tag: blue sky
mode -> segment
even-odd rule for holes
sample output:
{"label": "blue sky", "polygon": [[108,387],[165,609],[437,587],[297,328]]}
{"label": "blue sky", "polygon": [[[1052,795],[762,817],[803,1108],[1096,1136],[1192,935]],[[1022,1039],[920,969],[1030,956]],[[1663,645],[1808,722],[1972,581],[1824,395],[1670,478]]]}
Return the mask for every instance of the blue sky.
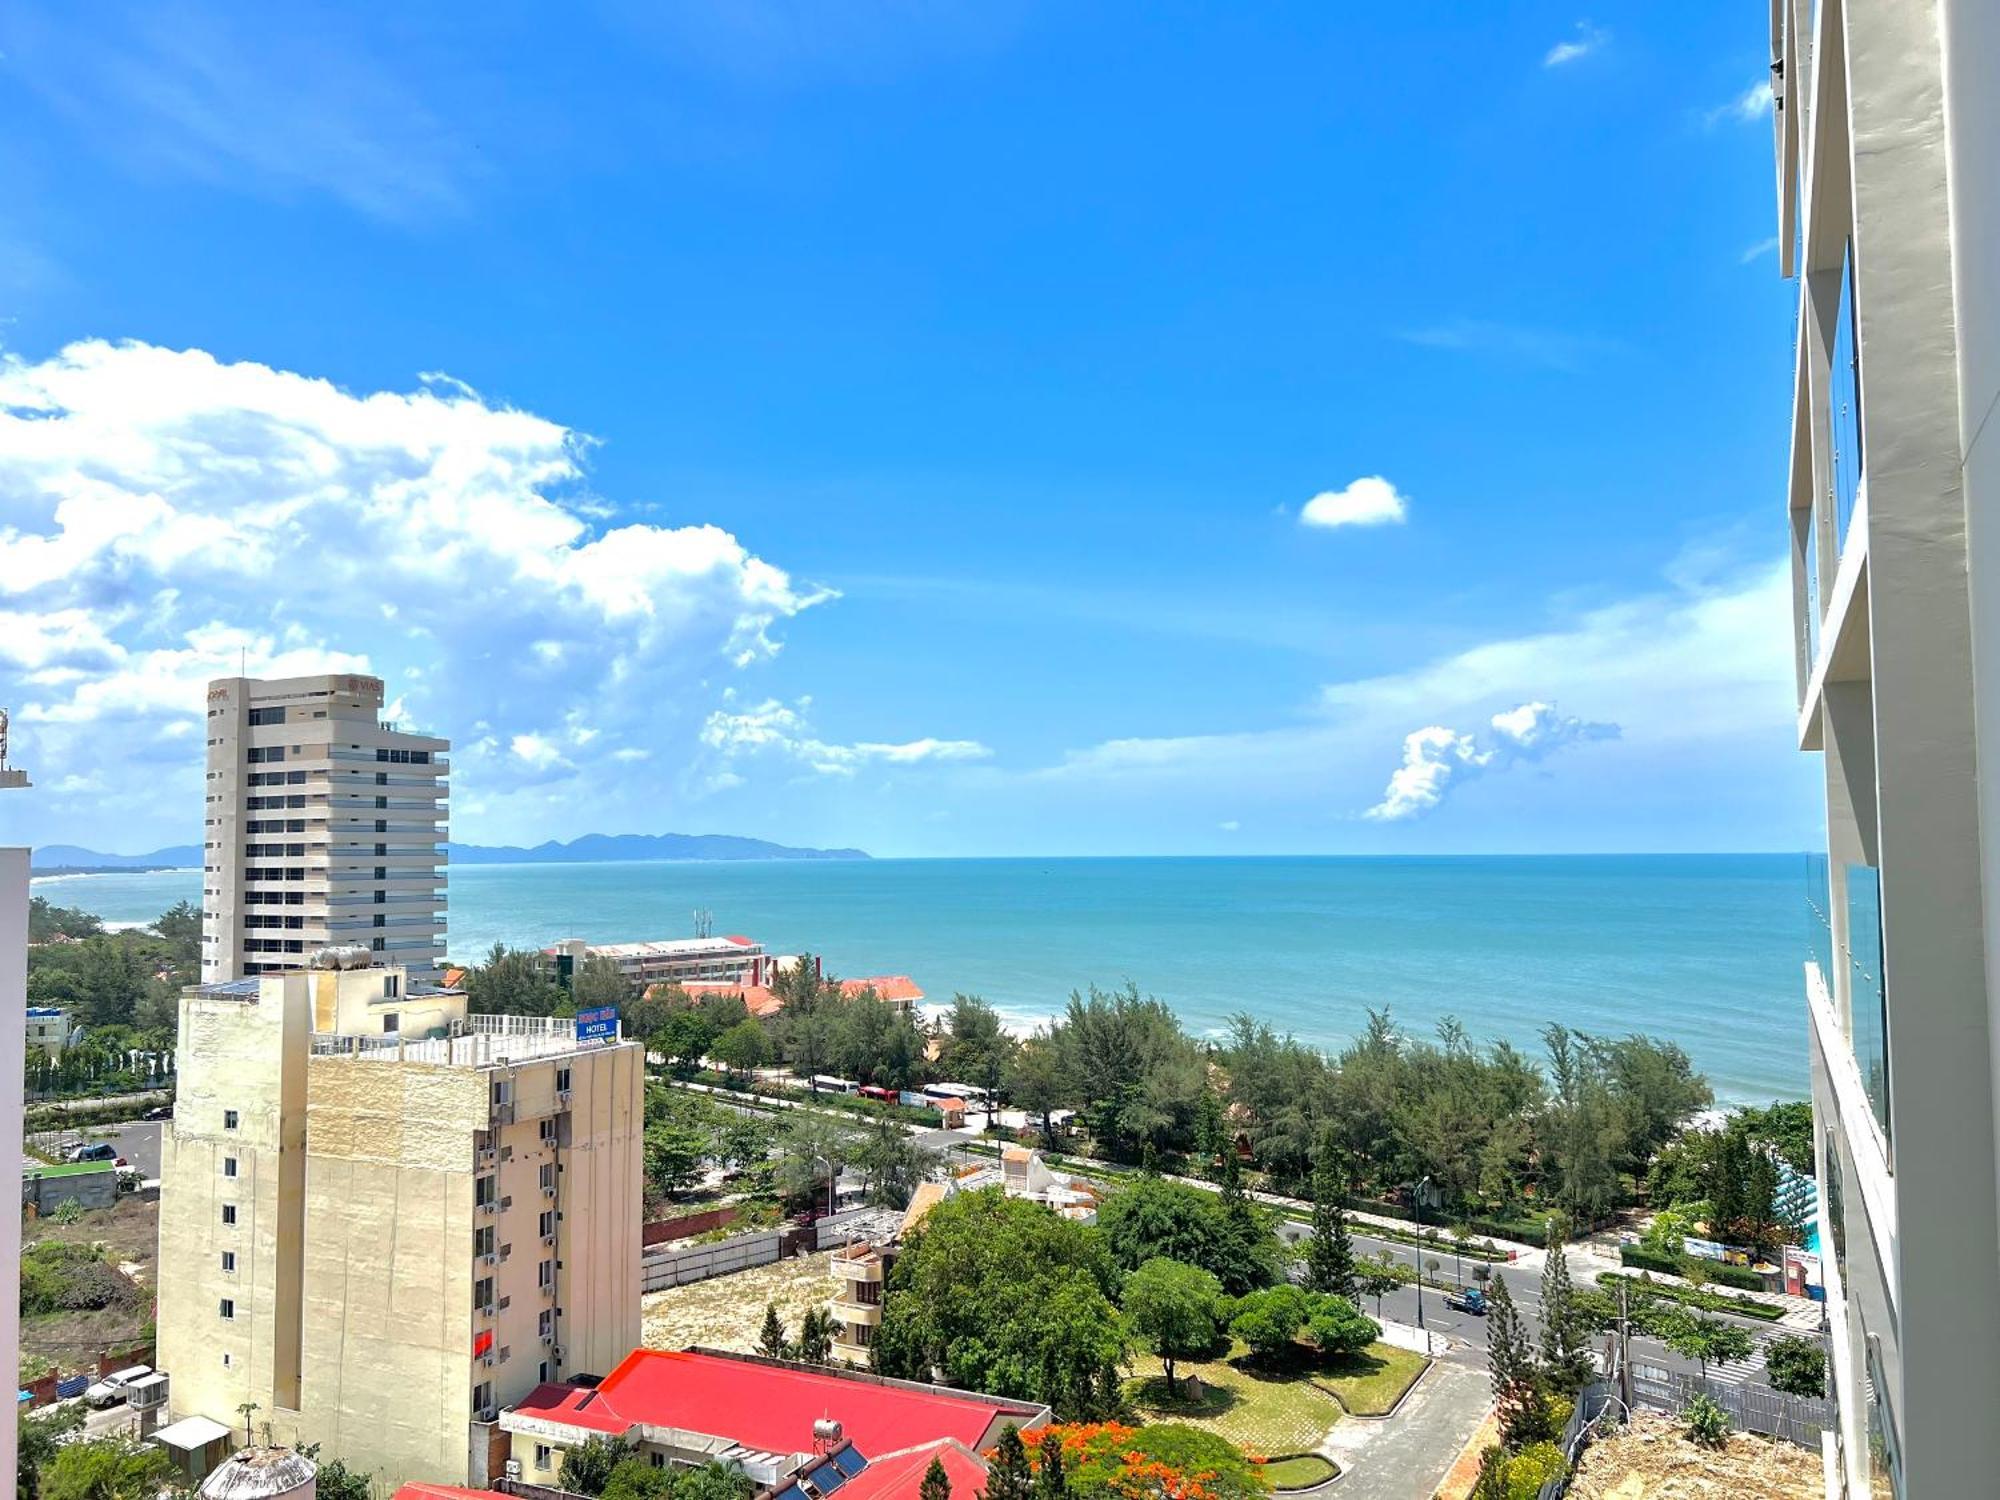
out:
{"label": "blue sky", "polygon": [[568,7],[172,6],[9,8],[0,33],[0,693],[41,793],[0,806],[0,834],[129,850],[198,836],[200,683],[225,671],[364,666],[385,676],[408,719],[455,738],[453,836],[497,843],[602,831],[726,831],[903,854],[1802,848],[1819,824],[1810,766],[1793,750],[1780,498],[1792,300],[1775,273],[1761,15],[1752,7],[1403,7],[851,3],[613,4]]}

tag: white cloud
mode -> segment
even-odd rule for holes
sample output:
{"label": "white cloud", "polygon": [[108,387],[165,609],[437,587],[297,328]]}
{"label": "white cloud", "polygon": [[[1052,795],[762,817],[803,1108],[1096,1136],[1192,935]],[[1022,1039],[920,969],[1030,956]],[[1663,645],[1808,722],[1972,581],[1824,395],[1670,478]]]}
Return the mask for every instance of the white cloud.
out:
{"label": "white cloud", "polygon": [[1747,247],[1739,257],[1739,263],[1748,265],[1776,251],[1779,245],[1778,237],[1774,235],[1759,241]]}
{"label": "white cloud", "polygon": [[1232,833],[1240,830],[1241,826],[1240,820],[1230,819],[1217,824],[1219,830]]}
{"label": "white cloud", "polygon": [[1703,117],[1705,123],[1711,127],[1726,121],[1741,123],[1754,123],[1769,116],[1774,102],[1774,92],[1769,78],[1759,80],[1727,103],[1708,110]]}
{"label": "white cloud", "polygon": [[1578,21],[1577,35],[1573,38],[1559,42],[1550,48],[1543,61],[1545,67],[1558,67],[1578,60],[1599,49],[1609,38],[1608,32],[1585,21]]}
{"label": "white cloud", "polygon": [[1407,501],[1388,480],[1380,476],[1367,476],[1354,480],[1342,490],[1321,492],[1307,501],[1299,518],[1304,525],[1328,528],[1402,523],[1407,517]]}
{"label": "white cloud", "polygon": [[[822,775],[851,776],[868,765],[908,766],[929,763],[963,762],[989,758],[993,751],[976,741],[927,738],[897,743],[879,742],[831,743],[815,736],[807,719],[811,699],[801,699],[790,706],[772,698],[742,711],[725,709],[712,712],[702,728],[701,741],[725,763],[766,752],[799,763]],[[721,785],[739,785],[741,778],[725,772],[732,778]]]}
{"label": "white cloud", "polygon": [[1623,348],[1616,340],[1565,330],[1483,319],[1461,318],[1434,325],[1402,330],[1395,335],[1406,342],[1429,348],[1486,356],[1559,371],[1575,371],[1593,357]]}
{"label": "white cloud", "polygon": [[1434,724],[1405,735],[1402,763],[1392,775],[1380,801],[1366,810],[1363,816],[1380,821],[1399,821],[1433,810],[1443,801],[1450,788],[1477,774],[1502,769],[1519,762],[1539,760],[1564,747],[1588,741],[1617,738],[1617,725],[1588,722],[1558,714],[1551,704],[1534,700],[1493,715],[1483,739]]}
{"label": "white cloud", "polygon": [[[198,808],[199,746],[170,743],[197,731],[210,677],[361,669],[383,676],[414,722],[458,739],[458,780],[510,817],[509,789],[550,782],[552,773],[591,770],[596,802],[615,807],[621,789],[646,786],[638,811],[656,813],[661,790],[635,758],[675,741],[691,756],[705,711],[730,673],[775,655],[782,623],[824,599],[714,525],[592,524],[578,506],[587,437],[441,380],[406,391],[347,392],[331,383],[253,363],[226,364],[201,351],[86,341],[39,362],[0,356],[0,674],[40,764],[124,790],[124,810],[160,818],[158,778],[119,761],[180,765],[188,807]],[[127,821],[115,793],[102,804],[72,808],[120,831]],[[556,807],[537,813],[558,826],[490,829],[494,833],[578,832]]]}
{"label": "white cloud", "polygon": [[[1522,706],[1542,703],[1587,705],[1591,720],[1618,725],[1617,736],[1564,766],[1560,780],[1519,777],[1509,787],[1508,806],[1561,805],[1538,841],[1588,842],[1593,829],[1626,830],[1653,813],[1633,808],[1628,789],[1636,778],[1650,778],[1662,789],[1648,809],[1675,805],[1685,829],[1708,828],[1709,847],[1737,847],[1717,838],[1718,809],[1741,807],[1741,816],[1794,817],[1795,808],[1758,807],[1791,797],[1794,785],[1789,567],[1782,561],[1748,570],[1719,559],[1689,555],[1652,590],[1564,613],[1542,628],[1505,634],[1374,676],[1329,683],[1287,721],[1220,733],[1109,740],[1068,752],[1057,762],[1023,775],[1048,818],[1101,819],[1182,804],[1198,809],[1227,794],[1243,819],[1268,811],[1299,825],[1303,809],[1324,808],[1323,845],[1406,848],[1414,831],[1381,819],[1359,819],[1343,811],[1383,801],[1383,760],[1406,744],[1413,725],[1439,731],[1420,746],[1417,759],[1456,767],[1497,750],[1524,761],[1551,742],[1573,743]],[[1467,848],[1500,813],[1489,798],[1468,806],[1424,837]],[[1420,765],[1404,782],[1418,787],[1433,774]],[[1459,732],[1483,725],[1466,747]],[[998,771],[993,799],[1006,806]]]}

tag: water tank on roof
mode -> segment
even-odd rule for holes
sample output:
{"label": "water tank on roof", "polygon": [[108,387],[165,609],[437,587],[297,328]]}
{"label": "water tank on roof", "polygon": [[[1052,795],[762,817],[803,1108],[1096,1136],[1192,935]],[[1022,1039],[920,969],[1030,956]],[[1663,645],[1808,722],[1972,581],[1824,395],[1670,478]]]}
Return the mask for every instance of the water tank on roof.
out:
{"label": "water tank on roof", "polygon": [[812,1433],[815,1443],[823,1448],[830,1448],[839,1444],[843,1436],[843,1426],[839,1420],[828,1417],[822,1417],[813,1423]]}
{"label": "water tank on roof", "polygon": [[252,1447],[239,1450],[210,1473],[199,1488],[203,1500],[314,1500],[316,1485],[316,1464],[291,1448],[277,1447]]}
{"label": "water tank on roof", "polygon": [[344,944],[324,946],[314,951],[308,958],[308,967],[319,969],[366,969],[372,965],[373,955],[370,949],[361,945]]}

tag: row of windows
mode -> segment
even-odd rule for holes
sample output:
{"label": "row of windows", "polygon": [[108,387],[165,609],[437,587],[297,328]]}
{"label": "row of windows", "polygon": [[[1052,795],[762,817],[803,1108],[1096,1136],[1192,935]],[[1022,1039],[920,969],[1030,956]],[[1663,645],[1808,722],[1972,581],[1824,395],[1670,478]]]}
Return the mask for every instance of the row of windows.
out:
{"label": "row of windows", "polygon": [[286,749],[282,746],[273,746],[269,747],[252,747],[247,750],[246,762],[250,764],[268,764],[283,763],[286,758]]}
{"label": "row of windows", "polygon": [[245,953],[299,954],[303,952],[303,942],[299,940],[290,940],[253,939],[244,941],[242,948]]}
{"label": "row of windows", "polygon": [[243,853],[246,858],[269,858],[304,857],[307,851],[306,845],[302,842],[274,844],[244,844]]}
{"label": "row of windows", "polygon": [[257,915],[245,915],[241,922],[245,930],[272,929],[296,930],[304,927],[307,918],[301,915],[297,916]]}
{"label": "row of windows", "polygon": [[276,905],[304,905],[307,898],[307,893],[300,891],[271,892],[249,891],[242,896],[243,903],[247,905],[269,904]]}
{"label": "row of windows", "polygon": [[246,807],[248,811],[278,810],[293,809],[302,810],[306,807],[307,799],[304,794],[253,796],[246,798]]}
{"label": "row of windows", "polygon": [[417,764],[429,764],[431,760],[431,752],[423,750],[413,750],[378,748],[376,752],[377,762]]}
{"label": "row of windows", "polygon": [[292,867],[285,869],[247,869],[244,873],[245,882],[304,881],[307,872],[301,867]]}
{"label": "row of windows", "polygon": [[[254,786],[302,785],[306,783],[309,773],[305,771],[251,773],[247,778],[247,785]],[[256,752],[252,752],[253,759]]]}

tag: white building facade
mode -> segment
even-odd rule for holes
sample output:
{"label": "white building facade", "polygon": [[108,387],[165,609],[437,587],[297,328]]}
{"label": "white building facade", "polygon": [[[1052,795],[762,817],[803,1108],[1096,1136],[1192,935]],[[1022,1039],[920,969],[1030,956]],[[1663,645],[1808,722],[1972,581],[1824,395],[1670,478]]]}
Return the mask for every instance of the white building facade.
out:
{"label": "white building facade", "polygon": [[2000,511],[2000,463],[1987,430],[2000,388],[2000,231],[1995,152],[2000,143],[2000,9],[1979,0],[1774,0],[1770,10],[1781,264],[1799,290],[1789,481],[1800,747],[1820,755],[1826,777],[1827,851],[1809,861],[1806,990],[1820,1190],[1817,1226],[1828,1304],[1831,1388],[1840,1412],[1828,1493],[1855,1497],[1993,1494],[2000,1476],[2000,1190],[1997,1185],[2000,960],[1987,936],[2000,920]]}
{"label": "white building facade", "polygon": [[434,979],[444,959],[447,740],[404,732],[381,721],[385,685],[377,678],[352,673],[281,679],[222,678],[209,685],[204,825],[203,980],[213,983],[299,967],[313,951],[330,944],[370,948],[376,961]]}

